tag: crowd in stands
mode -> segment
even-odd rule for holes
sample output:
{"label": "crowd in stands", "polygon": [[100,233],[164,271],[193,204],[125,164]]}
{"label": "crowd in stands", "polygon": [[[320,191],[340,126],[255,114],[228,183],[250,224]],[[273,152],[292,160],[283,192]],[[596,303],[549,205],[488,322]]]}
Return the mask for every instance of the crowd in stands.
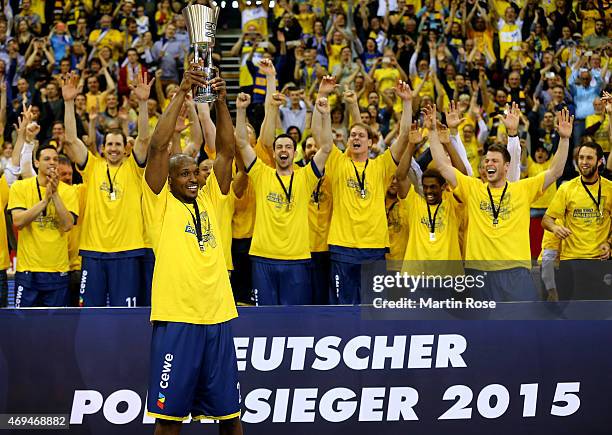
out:
{"label": "crowd in stands", "polygon": [[[247,304],[360,304],[362,265],[386,260],[389,267],[411,273],[456,274],[488,273],[491,281],[476,297],[499,300],[609,299],[612,295],[610,263],[612,194],[610,150],[612,137],[609,57],[612,51],[612,8],[607,2],[554,0],[377,0],[239,1],[241,36],[228,53],[216,48],[214,57],[240,57],[239,93],[235,102],[235,161],[230,189],[219,186],[224,198],[211,210],[189,212],[187,226],[202,249],[222,249],[236,302]],[[7,2],[0,17],[0,127],[2,131],[0,198],[9,223],[0,222],[0,306],[6,306],[9,245],[17,251],[15,306],[149,306],[156,250],[142,202],[149,144],[173,97],[190,86],[190,41],[181,9],[187,4],[177,1],[23,0]],[[221,84],[217,103],[197,103],[187,94],[169,140],[169,154],[187,154],[197,160],[199,188],[216,189],[217,146],[228,126],[218,126],[219,107],[232,106]],[[536,293],[530,270],[540,262],[542,293]],[[591,276],[593,285],[576,285]],[[442,260],[453,260],[453,265],[435,265]],[[214,5],[211,0],[198,0],[192,3]]]}

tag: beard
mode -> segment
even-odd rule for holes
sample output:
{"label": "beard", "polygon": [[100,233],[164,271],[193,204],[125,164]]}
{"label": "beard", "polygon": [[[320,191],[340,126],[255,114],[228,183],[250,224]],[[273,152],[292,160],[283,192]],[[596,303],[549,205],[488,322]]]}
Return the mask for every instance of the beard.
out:
{"label": "beard", "polygon": [[587,178],[589,178],[593,176],[597,171],[597,166],[593,166],[586,169],[583,169],[583,168],[579,166],[578,168],[580,173],[582,177]]}

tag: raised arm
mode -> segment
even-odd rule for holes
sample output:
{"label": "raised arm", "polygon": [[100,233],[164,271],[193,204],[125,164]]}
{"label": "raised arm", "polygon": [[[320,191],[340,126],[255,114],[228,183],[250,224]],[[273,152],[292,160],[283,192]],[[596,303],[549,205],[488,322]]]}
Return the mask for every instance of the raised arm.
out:
{"label": "raised arm", "polygon": [[198,114],[199,121],[202,129],[204,139],[205,147],[205,151],[209,154],[215,154],[216,152],[215,144],[216,130],[215,124],[214,124],[210,115],[210,108],[208,103],[196,103],[196,107]]}
{"label": "raised arm", "polygon": [[104,60],[100,58],[103,66],[102,71],[104,75],[107,85],[105,92],[109,93],[115,90],[116,86],[114,81],[108,69],[108,65]]}
{"label": "raised arm", "polygon": [[186,94],[191,90],[193,84],[201,86],[206,86],[206,81],[202,72],[186,70],[178,91],[163,112],[159,119],[155,129],[151,137],[145,172],[145,180],[153,192],[159,194],[166,183],[168,175],[169,145],[173,136],[178,117],[184,102]]}
{"label": "raised arm", "polygon": [[315,164],[320,173],[323,173],[325,165],[333,146],[333,138],[331,124],[330,107],[326,97],[319,97],[315,103],[315,109],[313,113],[313,126],[312,133],[316,143],[319,147],[313,158]]}
{"label": "raised arm", "polygon": [[[396,86],[395,89],[396,94],[402,99],[402,106],[403,104],[402,114],[400,122],[400,136],[405,135],[407,138],[412,124],[412,91],[410,87],[407,83],[400,80]],[[395,162],[399,162],[405,150],[408,140],[398,140],[391,146],[390,151]]]}
{"label": "raised arm", "polygon": [[[264,106],[265,110],[264,119],[261,126],[260,133],[260,140],[265,149],[271,151],[275,136],[276,120],[280,107],[285,101],[285,96],[276,92],[276,70],[271,60],[263,59],[260,63],[259,67],[261,72],[266,76],[266,94]],[[246,167],[248,167],[247,161],[244,159]]]}
{"label": "raised arm", "polygon": [[143,72],[142,76],[138,73],[136,79],[136,84],[130,84],[130,88],[136,97],[138,104],[138,133],[133,150],[136,160],[141,164],[146,161],[149,143],[150,139],[148,111],[147,102],[149,98],[151,88],[155,79],[148,80],[148,73]]}
{"label": "raised arm", "polygon": [[350,120],[350,125],[353,123],[360,122],[361,120],[360,110],[359,108],[357,96],[353,90],[348,90],[343,93],[343,99],[347,108],[349,114]]}
{"label": "raised arm", "polygon": [[[437,167],[442,175],[452,187],[456,187],[457,181],[454,168],[448,156],[447,155],[438,135],[436,117],[436,106],[434,105],[433,107],[429,106],[423,109],[424,115],[424,126],[429,129],[430,148],[433,159],[435,162]],[[450,111],[446,113],[446,119],[449,126],[454,124],[456,121],[455,117],[458,117],[458,112],[452,100],[450,106]]]}
{"label": "raised arm", "polygon": [[241,92],[237,97],[236,104],[236,145],[242,160],[247,169],[250,169],[256,157],[255,151],[253,149],[250,145],[248,140],[247,121],[246,111],[250,103],[251,99],[250,95]]}
{"label": "raised arm", "polygon": [[79,92],[77,86],[79,79],[75,73],[71,72],[66,79],[61,79],[62,91],[62,95],[64,100],[65,110],[64,116],[65,136],[66,139],[65,150],[69,158],[79,166],[84,166],[87,161],[87,148],[83,142],[77,137],[77,131],[74,100]]}
{"label": "raised arm", "polygon": [[220,189],[223,194],[228,194],[231,186],[232,174],[232,165],[234,160],[235,150],[235,140],[234,129],[230,113],[226,101],[227,96],[226,83],[221,77],[217,77],[210,82],[213,89],[217,94],[217,98],[214,104],[216,115],[216,132],[215,143],[217,155],[214,164],[214,170]]}
{"label": "raised arm", "polygon": [[554,156],[549,168],[545,173],[545,180],[541,191],[543,191],[560,177],[563,173],[568,154],[569,144],[569,139],[572,133],[573,124],[574,120],[574,116],[570,116],[569,110],[565,108],[558,112],[557,111],[558,131],[560,138],[557,151]]}
{"label": "raised arm", "polygon": [[422,142],[422,135],[416,123],[411,128],[407,136],[405,134],[398,137],[398,141],[407,139],[408,143],[405,151],[401,158],[396,171],[396,177],[398,185],[398,196],[402,199],[407,197],[412,181],[409,176],[409,172],[411,168],[412,159],[415,151],[416,144]]}
{"label": "raised arm", "polygon": [[0,135],[3,135],[6,126],[7,112],[7,87],[6,83],[3,79],[0,83]]}

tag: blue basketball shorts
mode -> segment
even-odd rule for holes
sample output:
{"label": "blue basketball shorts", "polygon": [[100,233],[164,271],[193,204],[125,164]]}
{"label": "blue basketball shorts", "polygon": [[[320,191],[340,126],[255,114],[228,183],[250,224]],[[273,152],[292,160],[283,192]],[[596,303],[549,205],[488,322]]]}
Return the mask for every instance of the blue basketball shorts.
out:
{"label": "blue basketball shorts", "polygon": [[231,323],[227,322],[211,325],[201,325],[172,322],[157,322],[153,325],[147,410],[149,416],[166,420],[183,421],[191,415],[194,420],[205,419],[225,420],[240,417],[240,395],[235,351]]}
{"label": "blue basketball shorts", "polygon": [[67,306],[68,298],[69,276],[67,272],[17,272],[15,275],[15,304],[16,308],[29,307],[63,307]]}

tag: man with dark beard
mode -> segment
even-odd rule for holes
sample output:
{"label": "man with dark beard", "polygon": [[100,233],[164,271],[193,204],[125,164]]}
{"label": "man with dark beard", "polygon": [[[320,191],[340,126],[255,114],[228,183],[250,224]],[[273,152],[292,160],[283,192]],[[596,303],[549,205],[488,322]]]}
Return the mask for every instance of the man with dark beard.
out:
{"label": "man with dark beard", "polygon": [[[578,164],[579,176],[560,186],[543,219],[542,226],[563,241],[561,250],[558,289],[560,299],[596,299],[609,298],[603,293],[601,277],[605,268],[610,266],[597,260],[608,260],[610,256],[611,239],[612,189],[612,182],[600,176],[598,169],[603,162],[603,151],[599,144],[592,142],[581,145],[578,151]],[[554,223],[557,218],[565,221],[564,226]]]}

